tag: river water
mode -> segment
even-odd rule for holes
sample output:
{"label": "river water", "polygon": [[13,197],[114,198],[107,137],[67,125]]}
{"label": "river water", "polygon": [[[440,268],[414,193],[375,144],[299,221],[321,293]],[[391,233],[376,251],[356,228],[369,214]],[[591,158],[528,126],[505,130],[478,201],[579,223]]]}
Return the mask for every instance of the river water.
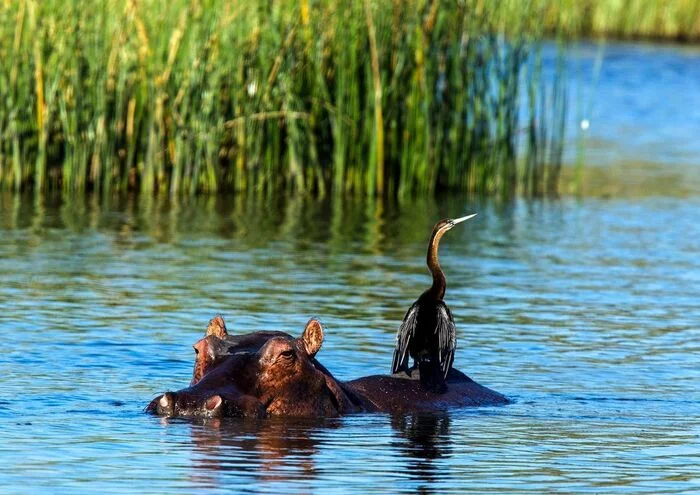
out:
{"label": "river water", "polygon": [[[200,197],[183,203],[132,197],[103,201],[66,202],[0,195],[0,325],[4,350],[0,355],[1,493],[379,493],[556,492],[697,493],[700,489],[700,306],[700,198],[651,196],[641,199],[469,200],[453,197],[395,205],[363,202],[298,199],[271,203]],[[202,336],[209,318],[221,312],[234,333],[272,327],[299,335],[309,315],[319,315],[327,326],[326,340],[318,358],[341,380],[389,370],[395,332],[407,307],[430,282],[424,262],[426,240],[435,219],[478,211],[479,217],[450,231],[441,245],[441,260],[448,279],[447,299],[459,330],[455,365],[481,383],[512,397],[514,405],[411,416],[363,414],[325,421],[264,420],[198,423],[182,420],[167,421],[141,413],[144,405],[158,393],[187,386],[194,356],[191,345]]]}
{"label": "river water", "polygon": [[[332,199],[317,201],[299,198],[271,201],[201,197],[179,202],[141,197],[74,200],[0,195],[0,423],[0,493],[322,493],[700,493],[700,191],[697,82],[700,53],[697,49],[620,44],[606,46],[602,68],[596,69],[597,45],[580,45],[572,74],[591,83],[571,91],[585,104],[571,118],[588,120],[584,196],[558,199],[471,200],[456,196],[398,204]],[[429,283],[424,254],[428,235],[436,219],[473,212],[480,216],[452,230],[441,243],[441,260],[448,277],[447,299],[456,320],[459,344],[454,366],[514,400],[513,405],[397,417],[363,414],[325,421],[276,420],[207,422],[167,421],[141,413],[151,397],[188,385],[194,356],[191,345],[202,336],[209,318],[222,313],[233,333],[276,328],[299,334],[310,315],[320,316],[328,328],[319,358],[340,380],[389,371],[395,333],[406,309]]]}
{"label": "river water", "polygon": [[[645,43],[586,42],[570,45],[566,53],[567,66],[568,122],[564,161],[570,164],[585,163],[585,177],[579,189],[589,195],[636,196],[658,193],[670,195],[697,194],[700,190],[700,141],[697,137],[700,133],[700,46]],[[551,78],[555,72],[557,48],[547,45],[544,58],[547,77]]]}

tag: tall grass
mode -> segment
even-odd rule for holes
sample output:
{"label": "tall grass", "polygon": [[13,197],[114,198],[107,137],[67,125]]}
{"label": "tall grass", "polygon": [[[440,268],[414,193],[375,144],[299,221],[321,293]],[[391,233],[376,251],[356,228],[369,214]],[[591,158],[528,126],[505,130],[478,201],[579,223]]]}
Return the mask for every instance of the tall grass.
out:
{"label": "tall grass", "polygon": [[[220,191],[340,193],[406,195],[452,189],[490,193],[523,190],[538,193],[556,190],[565,99],[539,76],[536,43],[543,10],[515,0],[487,3],[480,0],[296,0],[0,0],[0,188],[111,192],[125,189],[174,194]],[[519,139],[526,139],[526,168],[518,168]],[[524,97],[529,103],[526,118],[520,108]]]}
{"label": "tall grass", "polygon": [[589,36],[593,35],[620,38],[651,38],[667,40],[700,40],[700,0],[534,0],[543,11],[543,21],[550,30],[562,31],[569,34]]}

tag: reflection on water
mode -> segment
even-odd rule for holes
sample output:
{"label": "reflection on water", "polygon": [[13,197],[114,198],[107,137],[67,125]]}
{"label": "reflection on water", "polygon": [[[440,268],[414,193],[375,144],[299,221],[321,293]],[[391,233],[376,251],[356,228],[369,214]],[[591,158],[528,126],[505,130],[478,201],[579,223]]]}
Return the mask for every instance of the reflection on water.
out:
{"label": "reflection on water", "polygon": [[[72,202],[0,195],[0,326],[5,344],[0,360],[0,413],[5,441],[0,445],[2,493],[132,493],[178,491],[189,493],[356,493],[573,492],[694,493],[700,488],[699,366],[700,223],[698,198],[655,197],[633,200],[473,200],[452,197],[399,204],[346,200],[193,198],[185,201],[132,197]],[[222,313],[233,332],[275,327],[299,334],[310,314],[322,316],[329,329],[318,358],[341,380],[389,370],[396,329],[406,308],[429,283],[424,248],[435,219],[476,211],[479,217],[448,234],[440,249],[448,280],[447,299],[459,328],[456,365],[480,382],[516,399],[512,406],[412,416],[360,415],[325,421],[164,421],[140,413],[154,394],[188,384],[194,355],[191,349],[213,314]]]}
{"label": "reflection on water", "polygon": [[193,479],[197,481],[196,485],[205,484],[213,487],[219,482],[221,471],[230,471],[232,476],[239,476],[243,473],[247,473],[261,483],[265,484],[283,482],[292,477],[314,480],[316,471],[314,457],[319,451],[320,441],[316,433],[321,429],[338,429],[340,425],[331,421],[270,418],[270,420],[227,419],[211,420],[201,425],[193,424],[191,430],[194,451],[193,466]]}
{"label": "reflection on water", "polygon": [[422,413],[409,415],[399,415],[391,419],[391,426],[398,434],[402,441],[393,442],[393,447],[410,460],[407,471],[411,478],[416,480],[419,493],[434,493],[433,485],[441,478],[440,468],[435,461],[451,454],[450,426],[450,413]]}
{"label": "reflection on water", "polygon": [[[343,434],[343,420],[307,420],[272,418],[268,420],[225,419],[190,425],[193,444],[192,482],[197,486],[217,487],[223,478],[230,479],[251,477],[257,485],[267,486],[279,484],[281,492],[289,480],[303,480],[311,488],[323,477],[322,468],[315,460],[325,448],[332,447],[324,439],[329,436],[337,437]],[[441,478],[440,468],[435,461],[451,454],[450,417],[448,413],[423,413],[414,415],[399,415],[387,418],[395,436],[384,446],[405,462],[405,475],[414,482],[419,493],[435,493],[433,487]],[[351,479],[340,464],[336,467],[338,476],[346,476]],[[347,439],[347,447],[352,449],[355,438]]]}

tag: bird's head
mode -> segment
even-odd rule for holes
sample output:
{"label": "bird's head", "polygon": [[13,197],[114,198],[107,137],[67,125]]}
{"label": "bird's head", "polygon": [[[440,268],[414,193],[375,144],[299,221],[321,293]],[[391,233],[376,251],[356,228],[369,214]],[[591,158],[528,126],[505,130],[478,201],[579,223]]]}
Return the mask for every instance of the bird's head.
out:
{"label": "bird's head", "polygon": [[435,225],[434,230],[434,235],[440,235],[440,236],[451,229],[456,225],[472,218],[476,216],[476,214],[469,215],[454,219],[444,219],[440,221]]}

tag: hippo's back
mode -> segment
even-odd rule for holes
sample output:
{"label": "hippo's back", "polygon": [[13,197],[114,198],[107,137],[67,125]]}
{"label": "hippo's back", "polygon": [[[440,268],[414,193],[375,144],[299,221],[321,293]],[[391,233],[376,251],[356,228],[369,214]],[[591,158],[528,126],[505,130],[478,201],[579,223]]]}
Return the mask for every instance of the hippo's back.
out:
{"label": "hippo's back", "polygon": [[425,389],[421,384],[415,369],[407,374],[403,372],[392,375],[374,375],[347,382],[346,385],[365,400],[368,408],[383,412],[395,413],[410,412],[439,411],[455,408],[467,407],[505,405],[511,403],[505,396],[477,383],[464,374],[455,369],[451,370],[447,380],[448,390],[444,394],[435,393]]}

